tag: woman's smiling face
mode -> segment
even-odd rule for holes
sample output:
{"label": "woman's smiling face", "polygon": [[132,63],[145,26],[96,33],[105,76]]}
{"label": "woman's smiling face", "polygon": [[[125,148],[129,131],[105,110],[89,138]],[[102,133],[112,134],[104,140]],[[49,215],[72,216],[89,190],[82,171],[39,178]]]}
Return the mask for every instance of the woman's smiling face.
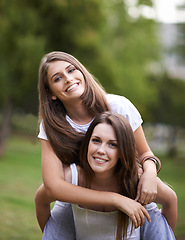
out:
{"label": "woman's smiling face", "polygon": [[49,85],[52,92],[52,98],[53,100],[60,99],[63,103],[64,105],[70,101],[73,100],[80,98],[83,93],[84,93],[85,87],[85,82],[83,74],[73,65],[71,63],[64,61],[53,61],[55,62],[51,62],[48,68],[48,75],[47,73],[48,81]]}
{"label": "woman's smiling face", "polygon": [[89,164],[94,172],[97,173],[101,173],[102,177],[106,172],[106,176],[112,176],[114,173],[115,167],[117,163],[119,157],[118,154],[117,139],[114,130],[112,126],[106,123],[99,123],[94,129],[91,137],[89,143],[87,157]]}

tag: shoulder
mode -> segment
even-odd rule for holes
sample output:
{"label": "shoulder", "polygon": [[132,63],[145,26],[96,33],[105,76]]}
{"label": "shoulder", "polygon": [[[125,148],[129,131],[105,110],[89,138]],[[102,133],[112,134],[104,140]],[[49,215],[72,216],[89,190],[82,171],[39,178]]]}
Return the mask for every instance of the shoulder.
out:
{"label": "shoulder", "polygon": [[119,100],[123,101],[127,101],[129,100],[125,97],[120,95],[112,94],[107,94],[106,97],[107,97],[107,101],[110,103],[115,101],[116,102],[121,101]]}
{"label": "shoulder", "polygon": [[68,166],[64,168],[64,177],[65,181],[72,183],[72,172],[70,166]]}
{"label": "shoulder", "polygon": [[[64,177],[65,181],[70,182],[68,183],[72,183],[76,185],[82,186],[83,178],[83,171],[81,167],[75,164],[72,164],[71,165],[64,168]],[[74,167],[77,171],[75,174]],[[73,165],[73,167],[71,166]]]}
{"label": "shoulder", "polygon": [[48,140],[47,136],[45,132],[43,120],[40,122],[39,129],[39,131],[38,138],[46,140]]}
{"label": "shoulder", "polygon": [[126,109],[128,107],[133,107],[135,108],[133,104],[132,104],[130,100],[123,96],[112,94],[107,94],[107,100],[110,106],[112,111],[114,111],[114,109],[118,108],[122,108]]}
{"label": "shoulder", "polygon": [[131,101],[126,98],[127,97],[111,94],[107,94],[107,100],[110,106],[110,108],[112,112],[120,114],[126,117],[130,124],[134,132],[142,123],[142,119],[140,114],[136,108],[131,102]]}

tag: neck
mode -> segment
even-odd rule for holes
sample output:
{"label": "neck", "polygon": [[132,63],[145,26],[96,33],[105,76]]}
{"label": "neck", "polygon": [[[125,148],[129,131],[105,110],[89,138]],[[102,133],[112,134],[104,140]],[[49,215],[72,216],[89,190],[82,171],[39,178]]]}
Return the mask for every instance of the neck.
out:
{"label": "neck", "polygon": [[74,102],[74,103],[69,105],[65,105],[66,111],[68,116],[76,123],[81,125],[89,123],[93,118],[93,117],[89,112],[86,107],[82,102],[83,101],[77,101],[79,102]]}
{"label": "neck", "polygon": [[91,188],[94,189],[98,190],[102,191],[101,190],[105,191],[118,192],[118,187],[117,180],[115,176],[102,176],[102,174],[97,175],[97,173],[93,178],[91,184]]}

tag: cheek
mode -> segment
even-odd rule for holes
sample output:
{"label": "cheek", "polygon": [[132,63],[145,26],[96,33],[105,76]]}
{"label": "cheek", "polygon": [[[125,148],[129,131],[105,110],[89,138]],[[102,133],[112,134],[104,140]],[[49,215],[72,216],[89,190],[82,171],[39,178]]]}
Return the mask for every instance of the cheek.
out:
{"label": "cheek", "polygon": [[80,72],[77,77],[77,78],[81,79],[83,85],[85,86],[85,81],[84,77]]}
{"label": "cheek", "polygon": [[96,148],[94,144],[89,143],[88,149],[87,156],[91,156],[96,150]]}
{"label": "cheek", "polygon": [[117,152],[112,152],[112,154],[111,155],[115,162],[117,163],[117,162],[119,158],[118,152],[116,151]]}

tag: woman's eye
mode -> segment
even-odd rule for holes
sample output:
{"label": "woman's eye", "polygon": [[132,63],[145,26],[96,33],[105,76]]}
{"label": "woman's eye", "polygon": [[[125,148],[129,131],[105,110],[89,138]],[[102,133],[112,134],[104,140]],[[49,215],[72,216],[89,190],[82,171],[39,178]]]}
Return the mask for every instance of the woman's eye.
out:
{"label": "woman's eye", "polygon": [[93,143],[99,143],[101,141],[99,139],[95,138],[91,140]]}
{"label": "woman's eye", "polygon": [[71,73],[75,71],[76,69],[75,68],[71,68],[70,70],[69,68],[69,73]]}
{"label": "woman's eye", "polygon": [[57,76],[59,77],[56,77],[54,81],[57,82],[61,79],[63,78],[61,76]]}
{"label": "woman's eye", "polygon": [[113,143],[113,142],[109,144],[111,147],[117,148],[117,143]]}

